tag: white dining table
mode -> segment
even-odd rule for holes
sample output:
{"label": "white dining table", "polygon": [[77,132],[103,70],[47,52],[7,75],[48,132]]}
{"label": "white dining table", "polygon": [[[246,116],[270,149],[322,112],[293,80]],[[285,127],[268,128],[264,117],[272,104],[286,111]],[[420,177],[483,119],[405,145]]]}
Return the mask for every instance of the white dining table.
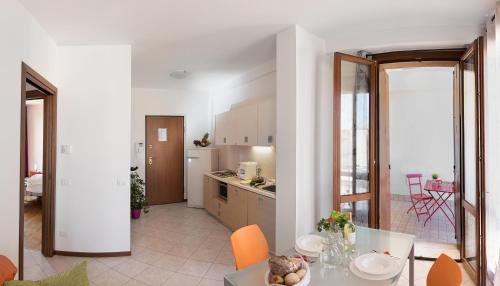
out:
{"label": "white dining table", "polygon": [[[369,286],[396,285],[399,280],[407,262],[409,263],[409,285],[414,286],[414,246],[415,236],[406,234],[374,229],[358,226],[356,232],[356,249],[360,255],[373,252],[381,253],[388,251],[398,263],[399,271],[393,278],[378,281],[362,279],[351,272],[348,267],[338,266],[335,268],[326,268],[322,266],[318,259],[314,262],[309,264],[311,275],[311,279],[309,285],[314,286],[333,285],[354,286],[371,285]],[[266,261],[226,275],[224,281],[224,286],[252,286],[265,285],[266,273],[268,266]],[[282,254],[287,254],[296,253],[293,249]],[[321,235],[325,235],[322,233],[315,233]]]}

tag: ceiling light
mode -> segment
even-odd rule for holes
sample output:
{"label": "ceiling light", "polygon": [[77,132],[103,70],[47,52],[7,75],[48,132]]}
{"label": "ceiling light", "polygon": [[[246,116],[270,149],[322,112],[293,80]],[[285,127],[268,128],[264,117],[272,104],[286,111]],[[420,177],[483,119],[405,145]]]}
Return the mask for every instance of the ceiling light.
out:
{"label": "ceiling light", "polygon": [[177,79],[182,79],[186,78],[189,74],[190,73],[186,70],[176,70],[170,73],[170,77]]}

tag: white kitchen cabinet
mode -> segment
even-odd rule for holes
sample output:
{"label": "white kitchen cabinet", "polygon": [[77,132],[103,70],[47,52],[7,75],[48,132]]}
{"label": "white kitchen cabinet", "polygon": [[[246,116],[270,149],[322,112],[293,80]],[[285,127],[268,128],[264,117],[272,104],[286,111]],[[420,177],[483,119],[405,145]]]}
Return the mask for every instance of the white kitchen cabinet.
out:
{"label": "white kitchen cabinet", "polygon": [[263,101],[259,103],[258,108],[258,146],[268,146],[275,145],[276,141],[276,105],[274,99],[270,98]]}
{"label": "white kitchen cabinet", "polygon": [[238,106],[229,111],[215,115],[215,145],[231,145],[254,146],[268,146],[275,145],[276,139],[276,104],[274,98],[266,98],[255,102]]}
{"label": "white kitchen cabinet", "polygon": [[236,119],[235,123],[236,127],[235,134],[237,135],[235,139],[236,145],[240,145],[253,146],[257,145],[258,141],[258,104],[252,104],[239,107],[231,111],[234,115]]}
{"label": "white kitchen cabinet", "polygon": [[234,128],[235,124],[234,120],[235,114],[231,111],[230,111],[215,115],[215,145],[235,145],[235,138],[234,134],[236,129]]}

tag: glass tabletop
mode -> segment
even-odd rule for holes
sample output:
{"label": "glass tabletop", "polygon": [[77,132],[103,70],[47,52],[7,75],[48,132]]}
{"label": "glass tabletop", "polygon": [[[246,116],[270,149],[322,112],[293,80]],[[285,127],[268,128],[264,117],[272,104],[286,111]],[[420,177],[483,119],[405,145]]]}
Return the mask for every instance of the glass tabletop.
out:
{"label": "glass tabletop", "polygon": [[[309,264],[311,275],[311,280],[309,285],[333,285],[356,286],[367,285],[368,282],[370,286],[387,285],[396,285],[413,248],[415,237],[412,235],[373,229],[362,227],[357,227],[356,234],[356,248],[360,255],[376,251],[380,253],[387,251],[396,259],[399,265],[399,271],[396,276],[388,280],[376,281],[362,279],[355,275],[346,267],[337,267],[334,269],[329,269],[323,268],[319,260]],[[267,268],[267,261],[227,275],[224,280],[224,286],[248,286],[265,285],[265,275]],[[295,253],[291,249],[288,254]]]}

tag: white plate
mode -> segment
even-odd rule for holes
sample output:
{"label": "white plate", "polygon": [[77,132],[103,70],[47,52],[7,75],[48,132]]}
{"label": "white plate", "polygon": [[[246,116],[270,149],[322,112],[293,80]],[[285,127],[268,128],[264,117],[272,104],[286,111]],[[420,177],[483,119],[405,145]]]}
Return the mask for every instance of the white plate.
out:
{"label": "white plate", "polygon": [[354,262],[357,269],[365,273],[372,275],[382,275],[392,273],[398,269],[398,265],[396,261],[388,255],[377,253],[369,253],[360,256],[355,259]]}
{"label": "white plate", "polygon": [[352,261],[349,266],[350,269],[353,274],[363,279],[368,280],[380,281],[381,280],[387,280],[392,278],[399,274],[399,269],[398,269],[392,273],[390,273],[382,275],[371,275],[363,272],[358,269],[357,268],[354,262],[355,261]]}
{"label": "white plate", "polygon": [[316,258],[320,256],[320,253],[315,253],[306,251],[302,249],[296,244],[295,247],[296,252],[302,255],[309,257],[314,257]]}
{"label": "white plate", "polygon": [[317,254],[321,253],[323,246],[322,240],[323,238],[321,236],[317,235],[307,234],[309,235],[304,235],[298,238],[296,242],[296,246],[301,250],[308,253],[317,253]]}

